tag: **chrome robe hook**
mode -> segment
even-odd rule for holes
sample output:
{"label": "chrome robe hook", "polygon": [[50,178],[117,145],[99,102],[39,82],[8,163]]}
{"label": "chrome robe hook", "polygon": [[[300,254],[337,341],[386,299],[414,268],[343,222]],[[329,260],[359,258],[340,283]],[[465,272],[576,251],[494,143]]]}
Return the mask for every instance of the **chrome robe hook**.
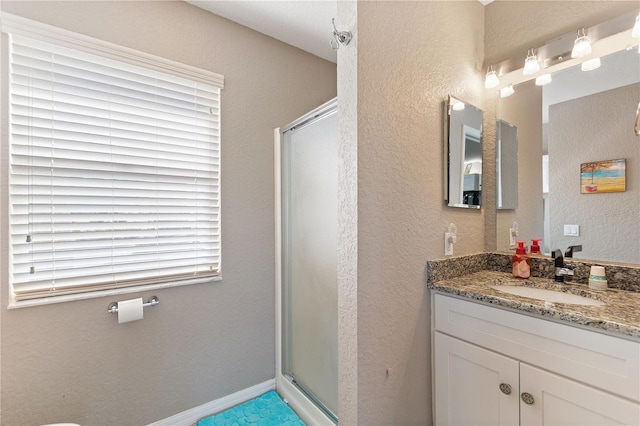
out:
{"label": "chrome robe hook", "polygon": [[335,50],[337,50],[340,44],[344,45],[344,46],[348,45],[352,38],[351,32],[347,31],[338,31],[335,25],[335,18],[332,18],[332,22],[334,30],[332,34],[333,38],[330,42],[331,47]]}

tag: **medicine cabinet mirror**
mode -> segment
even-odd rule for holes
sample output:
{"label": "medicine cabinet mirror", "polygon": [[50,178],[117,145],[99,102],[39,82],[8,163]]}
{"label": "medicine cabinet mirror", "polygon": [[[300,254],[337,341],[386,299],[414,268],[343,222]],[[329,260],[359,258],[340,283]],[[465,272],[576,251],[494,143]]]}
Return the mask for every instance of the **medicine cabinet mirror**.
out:
{"label": "medicine cabinet mirror", "polygon": [[444,197],[449,207],[473,208],[480,209],[482,194],[482,128],[483,112],[476,107],[450,95],[445,103],[444,171]]}
{"label": "medicine cabinet mirror", "polygon": [[496,136],[497,140],[496,147],[496,193],[497,209],[516,209],[518,206],[518,144],[517,127],[503,120],[498,120]]}

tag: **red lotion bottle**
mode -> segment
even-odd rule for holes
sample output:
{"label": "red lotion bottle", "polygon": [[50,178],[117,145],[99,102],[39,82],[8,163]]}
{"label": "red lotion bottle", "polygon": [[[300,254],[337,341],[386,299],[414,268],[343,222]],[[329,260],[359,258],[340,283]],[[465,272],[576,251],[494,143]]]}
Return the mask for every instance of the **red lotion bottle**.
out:
{"label": "red lotion bottle", "polygon": [[529,258],[526,253],[526,249],[524,246],[524,241],[517,241],[518,247],[516,248],[516,252],[513,256],[512,261],[512,266],[513,276],[517,278],[526,279],[530,277],[530,262]]}
{"label": "red lotion bottle", "polygon": [[543,239],[532,239],[532,244],[530,248],[530,254],[533,255],[540,255],[541,253],[539,243]]}

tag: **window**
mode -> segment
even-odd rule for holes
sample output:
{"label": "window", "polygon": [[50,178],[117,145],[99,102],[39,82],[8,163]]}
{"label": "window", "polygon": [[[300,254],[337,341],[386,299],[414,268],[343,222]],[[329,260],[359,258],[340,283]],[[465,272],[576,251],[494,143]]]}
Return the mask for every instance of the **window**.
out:
{"label": "window", "polygon": [[146,285],[176,285],[210,280],[220,275],[220,91],[223,85],[222,76],[171,62],[18,18],[2,15],[4,77],[8,74],[9,130],[1,137],[9,139],[8,173],[8,207],[10,250],[10,282],[12,302]]}

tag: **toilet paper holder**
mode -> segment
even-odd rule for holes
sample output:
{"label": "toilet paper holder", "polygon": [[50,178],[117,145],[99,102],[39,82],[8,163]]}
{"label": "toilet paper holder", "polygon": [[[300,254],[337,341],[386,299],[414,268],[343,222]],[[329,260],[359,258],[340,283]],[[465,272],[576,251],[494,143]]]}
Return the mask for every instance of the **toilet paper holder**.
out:
{"label": "toilet paper holder", "polygon": [[[158,297],[156,296],[152,296],[147,300],[148,301],[141,306],[145,307],[149,307],[158,305],[160,303]],[[114,314],[118,313],[118,302],[113,302],[109,304],[107,311],[110,314]]]}

